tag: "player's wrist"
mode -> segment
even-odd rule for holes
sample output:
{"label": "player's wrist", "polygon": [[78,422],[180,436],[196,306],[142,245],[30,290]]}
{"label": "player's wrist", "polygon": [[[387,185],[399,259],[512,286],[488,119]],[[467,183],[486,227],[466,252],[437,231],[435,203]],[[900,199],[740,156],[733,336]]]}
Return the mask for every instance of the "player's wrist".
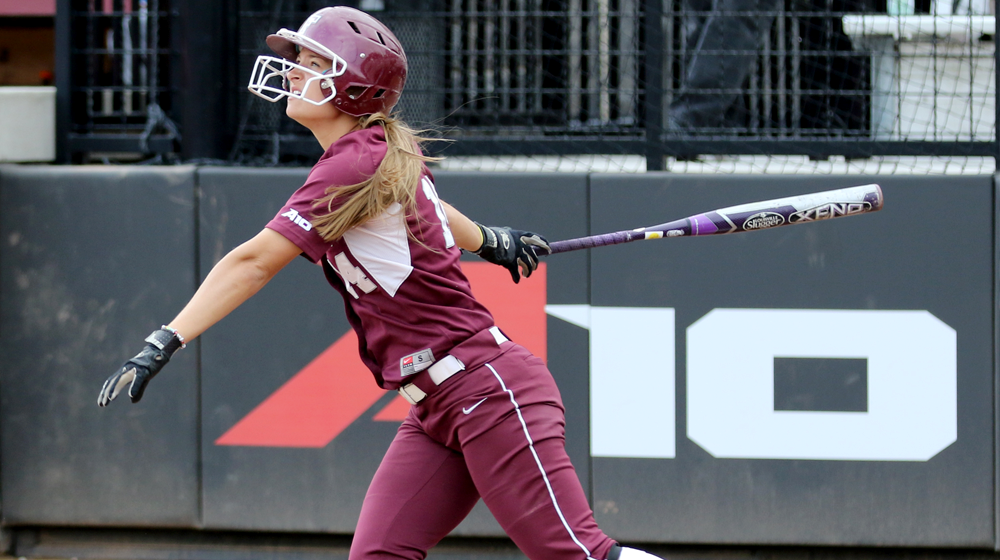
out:
{"label": "player's wrist", "polygon": [[145,342],[162,351],[168,359],[178,350],[186,346],[183,338],[174,328],[164,325],[146,337]]}
{"label": "player's wrist", "polygon": [[485,243],[486,239],[485,235],[484,228],[480,223],[474,222],[480,237],[479,236],[480,241],[477,247],[474,252],[477,253],[480,251]]}
{"label": "player's wrist", "polygon": [[162,325],[160,329],[170,332],[179,340],[181,344],[180,348],[182,349],[186,347],[186,343],[185,339],[178,330],[173,327],[169,325]]}
{"label": "player's wrist", "polygon": [[492,229],[477,222],[473,222],[479,230],[481,241],[477,249],[471,251],[475,254],[482,255],[484,250],[494,249],[497,245],[497,238],[495,233]]}

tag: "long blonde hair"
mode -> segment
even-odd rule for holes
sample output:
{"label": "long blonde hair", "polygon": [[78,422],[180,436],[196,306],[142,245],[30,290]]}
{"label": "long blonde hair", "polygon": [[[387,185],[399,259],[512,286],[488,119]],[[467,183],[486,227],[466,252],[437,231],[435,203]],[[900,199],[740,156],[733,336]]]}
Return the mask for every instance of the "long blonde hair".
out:
{"label": "long blonde hair", "polygon": [[[421,131],[412,129],[400,120],[380,112],[362,117],[359,121],[359,128],[364,129],[379,125],[384,128],[387,145],[386,155],[372,176],[366,180],[353,185],[334,185],[327,188],[325,196],[315,201],[313,225],[324,240],[331,243],[339,239],[350,229],[359,226],[380,215],[395,203],[399,203],[408,214],[415,213],[417,188],[426,162],[438,161],[442,159],[423,155],[420,147],[432,139],[421,136]],[[333,202],[338,199],[345,201],[334,211]]]}

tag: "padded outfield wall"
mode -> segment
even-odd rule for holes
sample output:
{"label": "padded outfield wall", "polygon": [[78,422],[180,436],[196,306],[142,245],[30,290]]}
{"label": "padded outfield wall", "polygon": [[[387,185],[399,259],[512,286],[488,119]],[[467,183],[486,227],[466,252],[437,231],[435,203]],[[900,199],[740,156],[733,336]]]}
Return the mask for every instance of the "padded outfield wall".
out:
{"label": "padded outfield wall", "polygon": [[[875,182],[884,186],[886,209],[863,217],[730,236],[637,243],[552,256],[533,277],[514,286],[506,271],[467,255],[463,263],[476,291],[508,334],[546,359],[562,391],[568,415],[567,446],[603,529],[618,540],[666,545],[734,545],[869,546],[997,550],[996,195],[994,177],[729,176],[441,173],[435,177],[440,196],[479,221],[531,229],[561,239],[646,225],[736,203]],[[318,268],[299,258],[261,292],[175,358],[137,405],[96,406],[97,389],[114,368],[137,351],[144,336],[177,313],[215,261],[264,226],[308,171],[288,169],[0,166],[0,487],[5,528],[108,528],[350,535],[365,489],[407,407],[394,393],[380,392],[359,360],[341,302]],[[467,537],[500,537],[501,530],[481,503],[454,534]]]}

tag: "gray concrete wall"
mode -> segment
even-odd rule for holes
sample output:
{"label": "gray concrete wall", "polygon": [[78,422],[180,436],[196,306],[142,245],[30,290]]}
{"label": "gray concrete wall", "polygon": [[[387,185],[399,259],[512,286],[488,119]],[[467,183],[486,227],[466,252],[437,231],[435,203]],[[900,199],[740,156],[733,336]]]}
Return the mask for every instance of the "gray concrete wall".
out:
{"label": "gray concrete wall", "polygon": [[[992,550],[996,543],[995,191],[993,177],[782,177],[437,173],[440,196],[479,221],[539,231],[553,240],[644,226],[732,204],[873,182],[884,185],[886,209],[861,217],[737,235],[638,243],[551,256],[537,275],[515,286],[504,271],[467,254],[466,266],[474,287],[506,330],[545,357],[563,392],[568,418],[567,445],[603,529],[616,539],[660,545],[941,547]],[[340,341],[349,330],[340,301],[316,266],[295,261],[259,294],[185,350],[154,380],[141,403],[96,407],[97,392],[106,376],[141,347],[141,338],[175,315],[217,260],[261,229],[305,178],[306,170],[195,168],[0,166],[0,487],[4,528],[84,531],[94,528],[350,535],[366,486],[400,421],[396,395],[380,393]],[[328,373],[347,390],[293,411],[279,391],[311,391],[309,367],[321,355],[337,357]],[[455,533],[458,537],[495,539],[503,533],[481,504]]]}

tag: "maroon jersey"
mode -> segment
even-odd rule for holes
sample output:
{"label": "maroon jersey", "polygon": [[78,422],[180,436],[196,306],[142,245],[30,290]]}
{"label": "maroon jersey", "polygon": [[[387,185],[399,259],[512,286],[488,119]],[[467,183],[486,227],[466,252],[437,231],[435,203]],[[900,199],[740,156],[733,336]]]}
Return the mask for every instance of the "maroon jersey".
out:
{"label": "maroon jersey", "polygon": [[323,267],[329,281],[343,296],[349,321],[358,335],[361,358],[374,374],[379,385],[386,389],[396,389],[410,377],[446,355],[454,345],[493,325],[492,315],[472,296],[469,283],[459,265],[460,252],[449,229],[444,209],[437,197],[432,177],[426,169],[416,190],[416,213],[409,215],[397,202],[381,215],[347,232],[333,244],[322,239],[313,226],[314,202],[325,196],[328,187],[358,184],[375,173],[387,150],[383,128],[374,127],[347,134],[329,147],[312,169],[304,185],[295,192],[267,227],[278,232],[296,244],[307,258]]}

